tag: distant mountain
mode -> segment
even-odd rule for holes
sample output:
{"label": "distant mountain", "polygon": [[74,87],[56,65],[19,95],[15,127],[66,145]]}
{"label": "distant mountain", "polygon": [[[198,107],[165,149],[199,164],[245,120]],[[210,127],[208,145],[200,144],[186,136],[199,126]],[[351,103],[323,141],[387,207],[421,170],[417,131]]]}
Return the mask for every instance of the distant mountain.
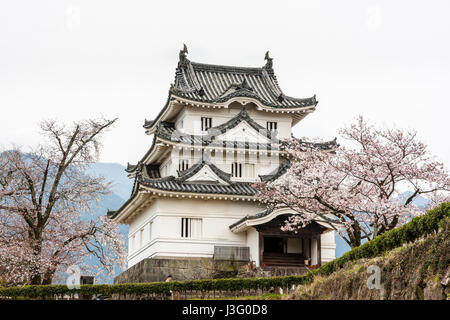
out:
{"label": "distant mountain", "polygon": [[122,206],[125,201],[129,198],[133,184],[133,180],[128,178],[125,171],[125,167],[116,163],[94,163],[88,173],[95,176],[104,176],[112,185],[110,194],[104,196],[98,204],[93,207],[93,215],[98,216],[105,215],[108,209],[111,210],[116,210]]}
{"label": "distant mountain", "polygon": [[131,193],[131,189],[133,184],[133,180],[128,177],[125,171],[125,167],[123,165],[116,163],[103,163],[99,162],[91,165],[91,169],[89,171],[90,174],[98,176],[104,176],[108,181],[112,182],[112,192],[121,198],[127,200]]}

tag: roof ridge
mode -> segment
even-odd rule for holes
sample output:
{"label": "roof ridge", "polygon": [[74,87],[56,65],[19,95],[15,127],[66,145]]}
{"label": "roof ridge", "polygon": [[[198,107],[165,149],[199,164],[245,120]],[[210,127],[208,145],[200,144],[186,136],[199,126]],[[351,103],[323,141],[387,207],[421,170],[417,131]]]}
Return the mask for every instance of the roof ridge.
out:
{"label": "roof ridge", "polygon": [[164,182],[173,181],[177,178],[176,177],[172,176],[169,176],[157,178],[153,178],[142,176],[142,173],[138,173],[137,178],[138,178],[138,182],[144,181],[153,182]]}
{"label": "roof ridge", "polygon": [[208,159],[210,158],[203,158],[203,159],[194,164],[193,166],[183,171],[179,172],[180,173],[180,177],[176,178],[176,181],[179,182],[184,183],[185,181],[193,176],[199,172],[205,165],[209,166],[214,173],[221,179],[228,183],[229,184],[233,184],[233,181],[230,180],[231,174],[229,174],[220,169],[213,163]]}
{"label": "roof ridge", "polygon": [[289,168],[291,164],[290,159],[288,158],[286,158],[279,166],[267,174],[263,175],[259,175],[260,179],[265,182],[270,181],[276,180],[277,179],[281,176],[284,175]]}
{"label": "roof ridge", "polygon": [[226,122],[222,124],[215,127],[209,129],[208,132],[214,132],[214,130],[219,130],[223,133],[233,128],[243,121],[245,121],[258,132],[270,139],[272,139],[272,132],[263,127],[250,117],[245,107],[244,106],[237,115]]}
{"label": "roof ridge", "polygon": [[234,72],[238,71],[247,72],[251,71],[255,72],[262,73],[263,69],[263,67],[250,67],[240,66],[226,65],[212,64],[202,63],[190,61],[190,63],[194,69],[196,68],[206,70],[210,70],[226,72]]}

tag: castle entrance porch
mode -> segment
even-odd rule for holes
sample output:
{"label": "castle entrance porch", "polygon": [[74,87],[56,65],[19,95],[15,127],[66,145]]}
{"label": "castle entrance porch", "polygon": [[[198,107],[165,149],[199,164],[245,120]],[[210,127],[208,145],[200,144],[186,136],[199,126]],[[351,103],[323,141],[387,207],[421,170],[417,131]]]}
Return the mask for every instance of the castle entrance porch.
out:
{"label": "castle entrance porch", "polygon": [[281,228],[289,216],[287,215],[281,215],[263,224],[255,226],[259,234],[259,257],[260,261],[259,265],[262,267],[303,267],[320,266],[321,256],[321,234],[327,229],[314,221],[305,227],[294,231],[283,231]]}

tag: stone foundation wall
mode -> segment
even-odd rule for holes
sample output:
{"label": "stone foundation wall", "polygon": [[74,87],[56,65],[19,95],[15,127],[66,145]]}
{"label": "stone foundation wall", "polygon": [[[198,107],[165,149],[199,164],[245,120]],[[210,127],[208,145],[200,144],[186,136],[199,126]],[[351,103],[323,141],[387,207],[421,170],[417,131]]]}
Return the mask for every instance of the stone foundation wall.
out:
{"label": "stone foundation wall", "polygon": [[133,283],[148,282],[165,281],[168,275],[172,275],[173,280],[177,281],[203,279],[220,278],[235,277],[247,262],[224,260],[214,260],[210,258],[182,258],[178,259],[172,258],[160,258],[152,259],[148,258],[141,261],[122,273],[114,279],[114,283]]}

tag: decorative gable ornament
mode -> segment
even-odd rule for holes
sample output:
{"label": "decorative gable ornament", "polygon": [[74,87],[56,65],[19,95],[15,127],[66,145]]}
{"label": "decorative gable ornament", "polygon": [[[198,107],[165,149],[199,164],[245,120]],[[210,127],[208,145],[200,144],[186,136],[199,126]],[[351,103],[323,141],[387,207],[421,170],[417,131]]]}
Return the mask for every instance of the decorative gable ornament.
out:
{"label": "decorative gable ornament", "polygon": [[220,178],[211,168],[208,164],[205,164],[198,172],[191,177],[185,180],[185,182],[189,182],[194,183],[196,182],[201,183],[210,183],[212,182],[224,185],[228,185],[230,184],[226,181]]}
{"label": "decorative gable ornament", "polygon": [[253,127],[245,120],[244,120],[235,126],[236,127],[231,128],[224,133],[216,137],[217,140],[226,141],[242,141],[256,143],[265,144],[271,142],[267,135],[264,135],[265,132],[261,133]]}

